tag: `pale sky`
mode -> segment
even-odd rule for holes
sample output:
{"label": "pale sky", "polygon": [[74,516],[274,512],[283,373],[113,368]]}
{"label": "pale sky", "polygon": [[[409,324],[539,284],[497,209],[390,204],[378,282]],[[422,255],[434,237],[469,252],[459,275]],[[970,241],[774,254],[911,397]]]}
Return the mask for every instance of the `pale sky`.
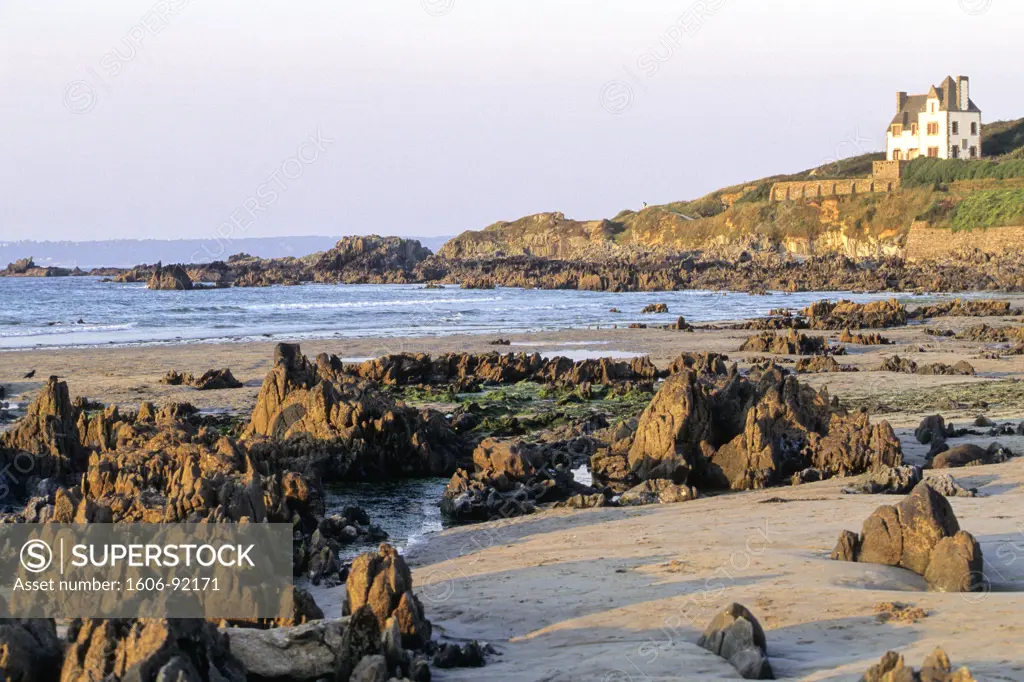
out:
{"label": "pale sky", "polygon": [[544,210],[582,219],[611,217],[624,208],[694,198],[721,186],[818,165],[839,157],[881,149],[897,91],[923,92],[947,75],[970,75],[972,94],[986,121],[1024,116],[1020,66],[1024,61],[1024,3],[1017,0],[515,0],[106,0],[90,3],[66,0],[0,0],[0,239],[207,238],[227,229],[236,235],[453,234]]}

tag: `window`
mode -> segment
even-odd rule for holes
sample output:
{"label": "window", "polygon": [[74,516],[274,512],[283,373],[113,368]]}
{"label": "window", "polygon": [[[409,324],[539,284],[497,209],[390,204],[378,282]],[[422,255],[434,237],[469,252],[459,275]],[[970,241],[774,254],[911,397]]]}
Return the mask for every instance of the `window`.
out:
{"label": "window", "polygon": [[935,113],[936,109],[936,103],[934,102],[932,102],[930,106],[930,109],[931,113]]}
{"label": "window", "polygon": [[902,135],[903,129],[902,125],[898,124],[893,124],[892,129],[892,135],[898,137]]}
{"label": "window", "polygon": [[931,122],[927,124],[927,135],[939,135],[939,126],[938,122]]}
{"label": "window", "polygon": [[937,158],[939,155],[939,147],[928,147],[928,157],[933,158]]}
{"label": "window", "polygon": [[961,148],[963,149],[967,149],[968,147],[968,141],[965,137],[963,140],[962,138]]}
{"label": "window", "polygon": [[971,146],[969,152],[970,158],[977,158],[977,147],[975,146]]}
{"label": "window", "polygon": [[912,123],[911,128],[911,134],[915,136],[918,135],[918,124],[916,123]]}
{"label": "window", "polygon": [[955,159],[959,158],[960,154],[960,147],[957,145],[953,145],[951,149],[951,158]]}
{"label": "window", "polygon": [[951,132],[954,136],[959,134],[959,129],[958,122],[955,121],[951,123]]}
{"label": "window", "polygon": [[976,122],[972,122],[970,128],[970,134],[973,135],[977,135],[978,133],[978,125]]}
{"label": "window", "polygon": [[910,160],[916,159],[919,155],[919,150],[917,149],[910,149],[907,153],[907,159]]}
{"label": "window", "polygon": [[897,149],[893,151],[892,160],[902,160],[902,150],[898,149]]}

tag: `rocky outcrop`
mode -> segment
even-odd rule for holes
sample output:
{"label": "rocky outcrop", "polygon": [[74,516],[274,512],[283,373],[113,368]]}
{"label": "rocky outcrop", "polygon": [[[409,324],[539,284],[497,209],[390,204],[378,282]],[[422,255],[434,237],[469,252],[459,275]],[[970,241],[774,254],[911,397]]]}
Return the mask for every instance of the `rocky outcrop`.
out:
{"label": "rocky outcrop", "polygon": [[672,504],[697,499],[700,495],[694,487],[676,484],[664,479],[652,479],[644,482],[628,490],[619,497],[618,503],[622,506],[639,506],[653,504]]}
{"label": "rocky outcrop", "polygon": [[840,336],[840,343],[859,345],[885,345],[892,344],[890,340],[878,333],[853,333],[847,327]]}
{"label": "rocky outcrop", "polygon": [[813,329],[832,330],[840,330],[882,328],[904,326],[907,321],[907,312],[905,307],[894,299],[860,304],[845,300],[835,302],[827,300],[819,301],[802,310],[800,314],[806,319],[809,327]]}
{"label": "rocky outcrop", "polygon": [[341,643],[347,620],[318,620],[292,627],[277,628],[266,630],[247,628],[227,628],[220,631],[228,638],[231,653],[240,663],[249,675],[257,679],[284,680],[291,682],[309,682],[332,677],[340,664]]}
{"label": "rocky outcrop", "polygon": [[739,351],[788,355],[814,355],[823,354],[829,351],[828,341],[823,337],[810,337],[790,328],[785,335],[778,336],[771,332],[767,331],[747,339]]}
{"label": "rocky outcrop", "polygon": [[408,649],[422,649],[431,638],[431,623],[426,619],[421,603],[412,591],[413,585],[411,573],[403,557],[390,545],[382,544],[377,551],[363,554],[353,561],[346,584],[347,599],[345,609],[346,614],[355,614],[366,606],[377,622],[380,632],[385,632],[396,623],[400,634],[402,646]]}
{"label": "rocky outcrop", "polygon": [[298,345],[279,344],[275,351],[275,366],[265,379],[246,431],[248,442],[269,439],[284,450],[294,470],[313,473],[336,479],[354,479],[419,476],[447,476],[453,473],[464,457],[465,445],[442,415],[429,409],[418,410],[399,404],[378,389],[376,383],[360,380],[345,372],[339,357],[320,354],[313,363],[302,355]]}
{"label": "rocky outcrop", "polygon": [[505,384],[526,381],[574,386],[584,383],[608,385],[621,382],[651,381],[663,375],[646,356],[626,361],[617,361],[606,358],[584,360],[575,362],[564,357],[545,358],[536,353],[502,354],[495,352],[484,354],[445,354],[433,357],[426,354],[407,354],[387,355],[357,364],[346,365],[343,370],[345,374],[374,381],[384,385],[436,385],[451,384],[465,388],[478,383],[491,384]]}
{"label": "rocky outcrop", "polygon": [[[888,423],[871,424],[866,413],[851,414],[834,406],[827,394],[802,385],[796,378],[773,366],[744,376],[734,371],[725,377],[700,377],[691,370],[671,375],[640,417],[625,460],[629,472],[640,480],[666,479],[703,490],[723,489],[744,490],[789,483],[794,474],[810,467],[819,470],[824,477],[854,475],[880,467],[901,465],[902,457],[899,442]],[[596,475],[611,477],[617,465],[612,451],[591,462]]]}
{"label": "rocky outcrop", "polygon": [[957,298],[950,301],[945,301],[925,306],[916,307],[908,314],[909,319],[929,319],[939,317],[978,317],[1001,316],[1018,316],[1024,314],[1024,310],[1020,308],[1013,308],[1010,301],[985,299],[963,299]]}
{"label": "rocky outcrop", "polygon": [[664,314],[670,312],[666,303],[653,303],[647,305],[641,310],[641,314]]}
{"label": "rocky outcrop", "polygon": [[60,478],[81,467],[87,454],[80,445],[78,437],[78,411],[71,402],[67,385],[56,377],[49,377],[36,400],[29,405],[25,416],[7,432],[0,434],[0,464],[15,475],[5,475],[5,485],[10,484],[17,490],[23,490],[28,479]]}
{"label": "rocky outcrop", "polygon": [[154,290],[191,290],[194,288],[192,279],[186,269],[180,265],[175,265],[163,266],[158,262],[147,282],[147,288]]}
{"label": "rocky outcrop", "polygon": [[68,631],[68,646],[60,679],[64,682],[80,680],[103,680],[107,682],[162,682],[168,680],[196,682],[218,680],[222,682],[246,682],[246,673],[239,661],[231,654],[226,636],[212,624],[201,620],[171,619],[134,620],[122,619],[98,620],[73,620]]}
{"label": "rocky outcrop", "polygon": [[833,355],[819,355],[806,358],[801,358],[794,364],[794,370],[798,373],[823,373],[846,372],[855,372],[860,371],[856,367],[849,365],[843,365],[836,361]]}
{"label": "rocky outcrop", "polygon": [[974,678],[966,667],[962,667],[954,672],[950,659],[943,649],[938,648],[926,657],[921,668],[915,671],[913,667],[906,665],[903,656],[891,651],[885,653],[879,663],[871,667],[863,676],[863,682],[975,682]]}
{"label": "rocky outcrop", "polygon": [[964,592],[982,590],[984,583],[982,554],[980,546],[971,534],[961,530],[951,507],[945,497],[929,486],[927,482],[920,482],[913,492],[895,506],[885,505],[877,509],[865,522],[859,535],[844,530],[830,558],[837,560],[880,564],[905,568],[925,577],[933,591]]}
{"label": "rocky outcrop", "polygon": [[[463,521],[482,521],[515,517],[534,513],[540,505],[571,502],[568,506],[579,508],[602,505],[605,497],[602,491],[575,482],[572,471],[574,460],[570,450],[580,447],[573,442],[549,444],[529,443],[519,440],[486,439],[478,445],[473,454],[474,471],[470,472],[460,469],[452,477],[442,497],[441,509],[446,516]],[[584,498],[572,502],[574,497]]]}
{"label": "rocky outcrop", "polygon": [[747,608],[734,602],[715,617],[705,629],[698,643],[702,647],[727,660],[733,665],[744,679],[755,679],[760,680],[775,679],[768,657],[765,633],[757,620]]}
{"label": "rocky outcrop", "polygon": [[884,360],[878,371],[923,375],[958,375],[971,376],[975,374],[974,367],[964,360],[959,361],[953,365],[942,363],[933,363],[926,365],[920,365],[909,359],[894,355]]}
{"label": "rocky outcrop", "polygon": [[173,370],[168,372],[159,382],[163,384],[176,386],[183,385],[191,386],[199,390],[216,390],[240,388],[244,385],[234,377],[229,369],[222,369],[218,370],[209,370],[197,378],[190,373],[181,373]]}

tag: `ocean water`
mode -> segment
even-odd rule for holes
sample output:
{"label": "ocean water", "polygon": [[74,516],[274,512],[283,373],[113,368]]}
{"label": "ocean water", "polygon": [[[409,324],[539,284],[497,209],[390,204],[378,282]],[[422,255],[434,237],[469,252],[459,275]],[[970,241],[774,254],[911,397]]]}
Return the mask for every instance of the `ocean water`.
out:
{"label": "ocean water", "polygon": [[[622,293],[497,288],[493,290],[426,289],[420,285],[315,285],[217,289],[193,291],[150,291],[142,284],[105,283],[91,277],[61,278],[0,278],[0,349],[37,348],[111,344],[134,345],[139,344],[359,337],[431,336],[458,333],[495,334],[629,324],[636,321],[665,325],[683,314],[689,322],[712,322],[764,315],[776,307],[798,308],[825,297],[866,301],[887,298],[892,294],[851,294],[838,292],[774,293],[767,295],[697,291]],[[649,303],[667,303],[669,314],[641,315],[640,310]]]}

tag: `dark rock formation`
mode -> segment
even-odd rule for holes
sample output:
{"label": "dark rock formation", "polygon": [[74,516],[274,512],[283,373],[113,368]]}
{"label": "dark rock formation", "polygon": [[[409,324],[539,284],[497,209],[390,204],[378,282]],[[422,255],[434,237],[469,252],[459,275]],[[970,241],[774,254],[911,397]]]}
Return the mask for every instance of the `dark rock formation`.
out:
{"label": "dark rock formation", "polygon": [[0,619],[0,679],[16,682],[29,682],[61,679],[60,675],[64,653],[62,643],[58,638],[54,621],[50,619]]}
{"label": "dark rock formation", "polygon": [[768,657],[765,633],[757,620],[745,606],[733,603],[715,617],[705,629],[698,643],[702,647],[727,660],[733,665],[744,679],[775,679]]}
{"label": "dark rock formation", "polygon": [[222,369],[218,370],[209,370],[198,378],[190,373],[181,373],[173,370],[169,372],[159,382],[166,385],[184,385],[191,386],[199,390],[215,390],[240,388],[244,385],[234,377],[229,369]]}
{"label": "dark rock formation", "polygon": [[801,315],[806,318],[810,328],[838,330],[881,328],[904,326],[907,320],[907,312],[905,307],[894,299],[878,301],[860,304],[845,300],[834,302],[826,300],[819,301],[801,311]]}
{"label": "dark rock formation", "polygon": [[913,492],[895,506],[885,505],[879,508],[865,521],[860,536],[844,530],[831,556],[835,560],[875,563],[905,568],[925,577],[932,589],[945,592],[981,591],[984,584],[982,552],[972,534],[960,530],[957,520],[946,498],[924,482],[920,482]]}
{"label": "dark rock formation", "polygon": [[878,371],[884,371],[909,374],[928,375],[975,375],[975,370],[971,364],[963,360],[959,361],[952,366],[942,363],[936,363],[920,366],[912,360],[895,355],[885,359]]}
{"label": "dark rock formation", "polygon": [[842,365],[835,360],[834,356],[828,355],[819,355],[800,359],[795,363],[794,370],[798,373],[822,373],[845,372],[857,372],[858,368],[848,365]]}
{"label": "dark rock formation", "polygon": [[657,303],[655,304],[648,304],[641,310],[641,314],[662,314],[670,312],[666,303]]}
{"label": "dark rock formation", "polygon": [[852,333],[847,327],[840,336],[840,343],[859,345],[887,345],[891,343],[890,340],[878,333]]}
{"label": "dark rock formation", "polygon": [[1009,453],[997,443],[992,443],[987,449],[973,444],[965,444],[943,450],[934,456],[931,462],[931,468],[936,469],[956,468],[973,465],[1000,463],[1006,460]]}

